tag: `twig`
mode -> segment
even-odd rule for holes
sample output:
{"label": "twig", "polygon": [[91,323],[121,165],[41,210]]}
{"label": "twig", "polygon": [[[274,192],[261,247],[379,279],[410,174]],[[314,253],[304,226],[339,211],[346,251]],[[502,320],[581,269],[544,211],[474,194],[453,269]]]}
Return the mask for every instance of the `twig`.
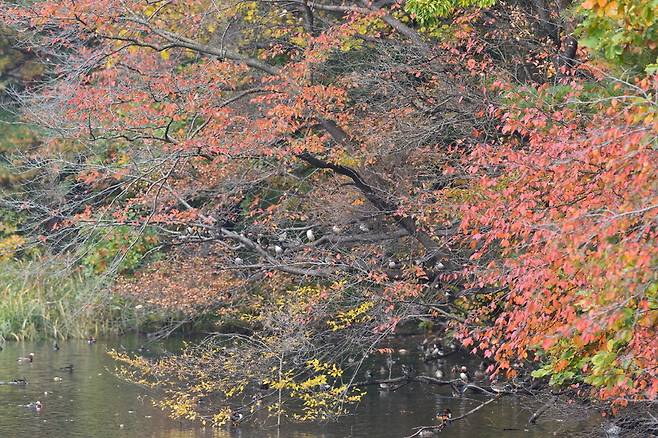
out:
{"label": "twig", "polygon": [[464,418],[474,413],[482,408],[487,405],[501,398],[501,396],[505,394],[501,393],[487,401],[469,411],[462,415],[454,418],[452,418],[448,421],[452,422],[463,419]]}

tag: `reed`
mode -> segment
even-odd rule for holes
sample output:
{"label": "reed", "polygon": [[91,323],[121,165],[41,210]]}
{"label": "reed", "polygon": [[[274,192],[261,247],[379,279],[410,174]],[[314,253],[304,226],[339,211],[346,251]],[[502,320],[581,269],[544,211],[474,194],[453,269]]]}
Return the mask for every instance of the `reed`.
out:
{"label": "reed", "polygon": [[[86,276],[78,272],[72,272],[61,265],[36,261],[7,261],[0,264],[0,343],[10,339],[17,340],[27,340],[41,338],[81,338],[91,335],[106,335],[138,330],[146,324],[153,324],[154,316],[145,313],[139,306],[137,311],[134,302],[104,291],[99,278]],[[156,315],[154,319],[159,319],[165,315]]]}

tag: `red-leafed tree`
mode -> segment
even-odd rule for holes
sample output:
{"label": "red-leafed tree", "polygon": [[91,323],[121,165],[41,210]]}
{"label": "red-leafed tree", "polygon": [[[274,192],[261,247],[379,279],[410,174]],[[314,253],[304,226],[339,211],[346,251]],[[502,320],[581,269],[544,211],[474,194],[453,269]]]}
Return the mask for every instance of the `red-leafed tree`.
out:
{"label": "red-leafed tree", "polygon": [[658,386],[656,375],[658,341],[656,331],[658,275],[655,268],[658,257],[656,218],[658,203],[656,136],[656,105],[652,100],[658,84],[650,78],[633,84],[633,97],[624,94],[630,89],[619,84],[609,97],[594,100],[575,82],[563,91],[545,87],[515,91],[514,102],[533,102],[532,106],[510,105],[501,116],[503,132],[515,132],[525,140],[498,146],[482,145],[470,156],[478,183],[473,200],[465,206],[461,227],[470,234],[477,249],[472,256],[475,283],[493,285],[498,289],[485,305],[468,317],[473,322],[490,321],[492,326],[463,334],[469,345],[480,346],[486,356],[494,355],[501,367],[515,372],[510,364],[519,359],[548,359],[544,366],[532,374],[538,377],[552,375],[552,382],[561,383],[583,380],[599,389],[602,396],[655,399]]}
{"label": "red-leafed tree", "polygon": [[[586,382],[610,396],[655,399],[656,255],[655,84],[649,75],[636,82],[615,81],[605,66],[587,63],[574,38],[572,22],[544,2],[499,5],[485,10],[457,10],[466,5],[490,6],[489,2],[442,2],[437,10],[419,2],[195,1],[86,1],[42,1],[25,6],[3,5],[2,18],[21,32],[23,44],[48,62],[47,79],[18,96],[26,118],[49,134],[44,143],[15,162],[33,174],[31,190],[6,202],[33,215],[33,232],[56,251],[78,251],[86,270],[118,273],[117,290],[191,314],[214,312],[240,342],[231,345],[221,336],[184,356],[167,358],[156,364],[119,357],[134,366],[139,377],[166,387],[169,396],[163,404],[176,415],[223,423],[237,405],[250,410],[265,402],[280,418],[288,401],[308,407],[298,419],[328,417],[360,397],[354,390],[361,362],[398,324],[413,321],[449,322],[465,344],[497,362],[491,369],[527,376],[536,359],[542,362],[536,377],[551,375],[555,384]],[[210,395],[222,397],[217,407],[200,402]],[[257,404],[252,401],[254,384],[261,387]],[[198,357],[210,366],[199,370]]]}

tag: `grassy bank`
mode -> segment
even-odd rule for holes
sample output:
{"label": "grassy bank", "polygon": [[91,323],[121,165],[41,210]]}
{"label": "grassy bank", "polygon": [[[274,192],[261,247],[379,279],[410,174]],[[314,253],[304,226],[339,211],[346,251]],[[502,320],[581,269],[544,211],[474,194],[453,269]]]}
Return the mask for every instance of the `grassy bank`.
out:
{"label": "grassy bank", "polygon": [[72,273],[61,265],[36,261],[24,262],[9,261],[0,263],[0,342],[6,340],[25,340],[43,338],[82,338],[92,334],[96,336],[101,335],[118,334],[130,331],[149,330],[164,324],[170,315],[149,312],[135,302],[103,291],[98,278],[84,276],[79,273]]}

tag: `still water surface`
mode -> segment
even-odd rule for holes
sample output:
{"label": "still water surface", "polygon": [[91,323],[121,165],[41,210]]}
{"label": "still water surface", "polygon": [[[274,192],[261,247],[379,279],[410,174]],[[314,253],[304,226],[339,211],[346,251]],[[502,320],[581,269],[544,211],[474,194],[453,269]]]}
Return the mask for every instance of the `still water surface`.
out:
{"label": "still water surface", "polygon": [[[287,424],[277,433],[276,428],[260,425],[245,425],[233,430],[202,428],[195,424],[172,421],[151,404],[151,394],[141,387],[121,381],[113,375],[114,363],[106,354],[107,349],[120,348],[135,350],[143,342],[136,338],[122,338],[89,345],[83,341],[62,342],[60,351],[53,351],[51,342],[7,344],[0,354],[0,382],[24,377],[29,382],[26,386],[0,385],[0,438],[139,437],[193,438],[202,437],[227,438],[274,437],[307,438],[380,437],[403,437],[413,433],[413,428],[420,425],[432,425],[435,414],[448,406],[456,417],[477,406],[484,398],[471,394],[464,398],[452,398],[449,387],[417,384],[410,384],[392,393],[380,392],[373,386],[354,413],[337,423],[303,425]],[[537,404],[509,396],[489,405],[465,419],[454,423],[438,436],[464,438],[571,436],[580,426],[546,418],[530,428],[525,424]],[[149,346],[152,354],[175,349],[178,341],[171,340],[163,344]],[[412,354],[401,360],[413,364],[421,373],[430,374],[430,370]],[[18,364],[15,358],[35,352],[34,363]],[[22,406],[38,400],[43,403],[43,411],[37,412]],[[72,374],[59,368],[69,364],[75,365]],[[455,357],[451,361],[464,363],[466,359]]]}

